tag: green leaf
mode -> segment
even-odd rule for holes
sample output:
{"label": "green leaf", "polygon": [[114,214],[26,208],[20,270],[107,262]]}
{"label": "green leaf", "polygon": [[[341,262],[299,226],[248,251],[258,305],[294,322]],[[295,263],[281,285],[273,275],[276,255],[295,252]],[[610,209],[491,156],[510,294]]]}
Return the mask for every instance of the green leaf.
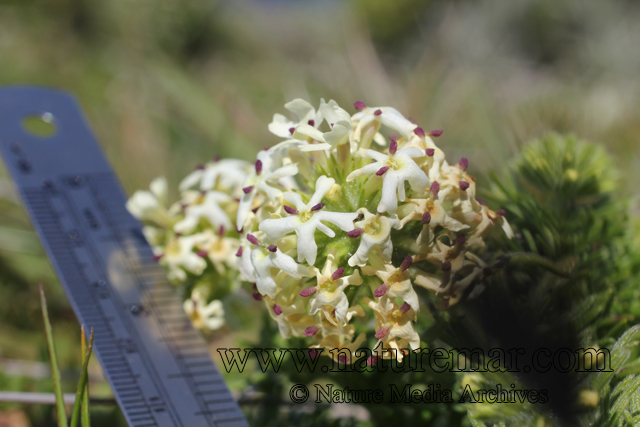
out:
{"label": "green leaf", "polygon": [[[83,391],[82,403],[81,416],[81,427],[90,427],[89,395],[89,386],[87,381]],[[88,349],[86,343],[86,338],[85,334],[84,325],[81,325],[81,337],[82,359],[82,364],[88,363],[88,358],[87,353]]]}
{"label": "green leaf", "polygon": [[93,329],[91,329],[91,333],[88,347],[86,353],[86,357],[83,364],[82,371],[78,386],[71,420],[70,427],[77,427],[80,416],[81,408],[84,394],[86,387],[88,375],[88,365],[90,357],[92,351],[93,341],[94,336],[93,333]]}
{"label": "green leaf", "polygon": [[45,296],[42,284],[40,284],[40,293],[41,307],[44,321],[48,352],[49,350],[52,377],[54,393],[56,398],[56,405],[59,427],[68,427],[64,403],[64,399],[62,391],[61,380],[54,343],[51,325],[49,319]]}

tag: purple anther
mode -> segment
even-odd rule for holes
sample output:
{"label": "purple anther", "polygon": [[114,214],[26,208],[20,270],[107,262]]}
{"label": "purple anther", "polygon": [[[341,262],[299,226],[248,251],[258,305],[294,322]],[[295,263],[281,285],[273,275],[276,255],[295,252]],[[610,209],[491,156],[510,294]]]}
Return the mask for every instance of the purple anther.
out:
{"label": "purple anther", "polygon": [[366,104],[362,101],[358,101],[354,102],[354,107],[358,110],[364,110],[366,108]]}
{"label": "purple anther", "polygon": [[459,186],[462,191],[466,191],[469,187],[470,186],[469,182],[460,180],[462,181],[459,181]]}
{"label": "purple anther", "polygon": [[290,135],[291,134],[293,135],[295,131],[295,129],[296,128],[293,127],[289,128]]}
{"label": "purple anther", "polygon": [[406,302],[404,302],[402,306],[400,308],[401,313],[405,313],[411,309],[411,306]]}
{"label": "purple anther", "polygon": [[466,236],[463,234],[459,234],[456,238],[456,243],[455,241],[456,246],[460,247],[464,245],[466,241]]}
{"label": "purple anther", "polygon": [[282,313],[282,308],[278,305],[274,305],[273,308],[274,313],[277,315],[283,314]]}
{"label": "purple anther", "polygon": [[414,129],[414,133],[418,136],[422,138],[426,137],[425,136],[425,133],[423,129],[420,127],[418,127]]}
{"label": "purple anther", "polygon": [[431,220],[431,216],[430,212],[425,212],[422,216],[422,224],[425,225],[429,224]]}
{"label": "purple anther", "polygon": [[497,213],[495,214],[501,215],[499,216],[504,216],[506,215],[506,211],[504,210],[499,210],[495,212]]}
{"label": "purple anther", "polygon": [[385,328],[384,326],[380,328],[376,331],[375,338],[380,339],[381,339],[387,335],[390,329],[390,326],[386,326]]}
{"label": "purple anther", "polygon": [[372,113],[376,116],[378,116],[382,114],[382,111],[379,109],[378,109]]}
{"label": "purple anther", "polygon": [[452,266],[450,261],[446,261],[442,263],[441,266],[442,271],[447,272],[451,270]]}
{"label": "purple anther", "polygon": [[309,119],[311,120],[308,120],[308,125],[313,126],[315,126],[315,121],[313,119]]}
{"label": "purple anther", "polygon": [[287,205],[284,205],[284,209],[288,214],[295,215],[299,214],[299,212],[294,208]]}
{"label": "purple anther", "polygon": [[331,275],[332,280],[337,280],[341,278],[344,274],[344,267],[339,267],[334,273],[333,271],[332,277]]}
{"label": "purple anther", "polygon": [[443,131],[444,130],[433,130],[429,132],[429,135],[433,137],[438,137],[442,135]]}
{"label": "purple anther", "polygon": [[247,234],[247,240],[251,243],[255,245],[259,245],[260,242],[259,241],[256,237],[251,234]]}
{"label": "purple anther", "polygon": [[412,257],[410,256],[406,256],[401,264],[400,269],[401,271],[405,271],[412,265],[413,261]]}
{"label": "purple anther", "polygon": [[425,150],[427,156],[432,157],[433,157],[435,153],[435,149],[431,148],[429,148]]}
{"label": "purple anther", "polygon": [[317,290],[315,286],[314,287],[310,287],[303,290],[299,292],[299,295],[303,297],[308,297],[314,294]]}
{"label": "purple anther", "polygon": [[323,202],[321,202],[312,207],[310,210],[312,212],[318,211],[322,209],[325,205],[325,203]]}
{"label": "purple anther", "polygon": [[241,247],[239,247],[238,251],[236,253],[236,257],[241,257],[243,253],[243,248]]}
{"label": "purple anther", "polygon": [[205,168],[205,166],[201,164],[196,166],[196,170],[204,170]]}
{"label": "purple anther", "polygon": [[304,335],[307,337],[310,337],[316,334],[316,333],[321,329],[317,326],[314,325],[309,327],[304,331]]}
{"label": "purple anther", "polygon": [[430,188],[430,192],[433,196],[434,198],[437,197],[438,194],[440,190],[439,182],[435,181],[431,184]]}
{"label": "purple anther", "polygon": [[381,176],[385,174],[389,169],[389,167],[385,166],[381,168],[376,172],[377,177],[378,176]]}
{"label": "purple anther", "polygon": [[391,139],[389,151],[389,153],[393,155],[394,154],[396,153],[398,145],[396,140],[395,139]]}
{"label": "purple anther", "polygon": [[242,189],[245,194],[247,194],[251,192],[254,188],[254,186],[247,186],[249,187],[245,187]]}
{"label": "purple anther", "polygon": [[223,226],[220,226],[218,232],[219,237],[221,237],[225,234],[225,230]]}
{"label": "purple anther", "polygon": [[465,172],[468,167],[468,163],[469,165],[468,159],[464,157],[462,157],[459,162],[458,164],[461,170],[462,169]]}
{"label": "purple anther", "polygon": [[255,170],[257,175],[260,175],[262,171],[263,165],[261,160],[257,160],[255,163]]}
{"label": "purple anther", "polygon": [[347,232],[347,236],[351,238],[356,238],[362,235],[364,231],[363,229],[359,228],[358,228],[351,231]]}
{"label": "purple anther", "polygon": [[203,250],[197,252],[197,255],[202,258],[206,257],[208,254],[208,252]]}
{"label": "purple anther", "polygon": [[272,244],[273,245],[269,245],[267,249],[271,252],[274,253],[277,251],[277,246]]}
{"label": "purple anther", "polygon": [[388,291],[389,287],[385,284],[384,283],[378,287],[374,292],[374,296],[378,298],[383,296]]}
{"label": "purple anther", "polygon": [[255,291],[252,295],[253,299],[257,301],[262,301],[263,299],[262,295],[260,293],[256,292]]}
{"label": "purple anther", "polygon": [[153,260],[157,262],[165,255],[163,254],[158,254],[160,255],[155,255],[153,256]]}
{"label": "purple anther", "polygon": [[484,200],[480,198],[476,197],[476,200],[480,205],[487,206],[486,202],[484,202]]}

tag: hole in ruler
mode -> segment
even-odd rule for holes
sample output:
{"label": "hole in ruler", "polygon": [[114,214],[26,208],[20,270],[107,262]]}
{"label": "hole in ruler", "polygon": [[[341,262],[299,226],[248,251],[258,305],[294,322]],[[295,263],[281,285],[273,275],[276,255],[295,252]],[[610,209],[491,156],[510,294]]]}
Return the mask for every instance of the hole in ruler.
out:
{"label": "hole in ruler", "polygon": [[46,113],[30,115],[24,118],[22,122],[23,129],[29,134],[41,138],[49,138],[56,134],[57,128],[52,114],[47,112]]}

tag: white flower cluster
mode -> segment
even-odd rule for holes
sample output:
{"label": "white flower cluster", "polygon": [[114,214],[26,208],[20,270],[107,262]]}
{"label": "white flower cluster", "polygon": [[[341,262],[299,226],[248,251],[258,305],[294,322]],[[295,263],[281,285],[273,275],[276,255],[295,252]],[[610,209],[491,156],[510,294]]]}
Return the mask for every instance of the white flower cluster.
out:
{"label": "white flower cluster", "polygon": [[354,104],[358,112],[352,116],[334,101],[321,101],[318,109],[298,98],[284,105],[297,118],[293,121],[277,113],[268,129],[284,140],[270,148],[259,152],[253,168],[238,160],[223,160],[206,165],[186,178],[181,185],[182,201],[168,209],[164,207],[164,185],[154,181],[150,193],[136,193],[130,202],[131,213],[158,226],[146,232],[174,280],[184,280],[188,274],[200,276],[210,263],[218,274],[225,274],[227,267],[239,270],[240,279],[254,284],[254,299],[263,300],[284,337],[310,336],[313,348],[359,348],[366,339],[365,331],[356,336],[356,318],[367,320],[367,313],[373,313],[377,343],[372,348],[383,357],[391,353],[402,359],[402,352],[384,353],[383,349],[419,348],[421,340],[413,325],[421,308],[416,286],[424,288],[436,296],[442,309],[483,291],[482,278],[492,271],[482,256],[487,235],[496,230],[513,235],[502,211],[494,212],[475,196],[475,179],[467,173],[468,161],[464,158],[452,166],[432,140],[442,131],[426,132],[391,107],[372,108],[359,101]]}

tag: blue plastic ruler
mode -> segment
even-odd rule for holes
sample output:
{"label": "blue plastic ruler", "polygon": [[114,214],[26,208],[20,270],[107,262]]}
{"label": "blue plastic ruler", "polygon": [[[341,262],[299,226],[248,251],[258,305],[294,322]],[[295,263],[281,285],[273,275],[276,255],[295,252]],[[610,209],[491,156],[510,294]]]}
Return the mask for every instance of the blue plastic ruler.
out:
{"label": "blue plastic ruler", "polygon": [[[163,269],[154,261],[152,252],[142,233],[140,224],[125,209],[126,196],[91,132],[76,101],[67,94],[49,89],[26,87],[0,88],[0,152],[17,187],[34,226],[80,322],[95,331],[94,350],[124,414],[131,427],[200,427],[209,426],[236,427],[248,425],[242,413],[213,362],[203,338],[192,326],[174,289],[167,283]],[[47,138],[31,135],[24,126],[24,119],[30,116],[44,117],[55,125],[55,133]]]}

